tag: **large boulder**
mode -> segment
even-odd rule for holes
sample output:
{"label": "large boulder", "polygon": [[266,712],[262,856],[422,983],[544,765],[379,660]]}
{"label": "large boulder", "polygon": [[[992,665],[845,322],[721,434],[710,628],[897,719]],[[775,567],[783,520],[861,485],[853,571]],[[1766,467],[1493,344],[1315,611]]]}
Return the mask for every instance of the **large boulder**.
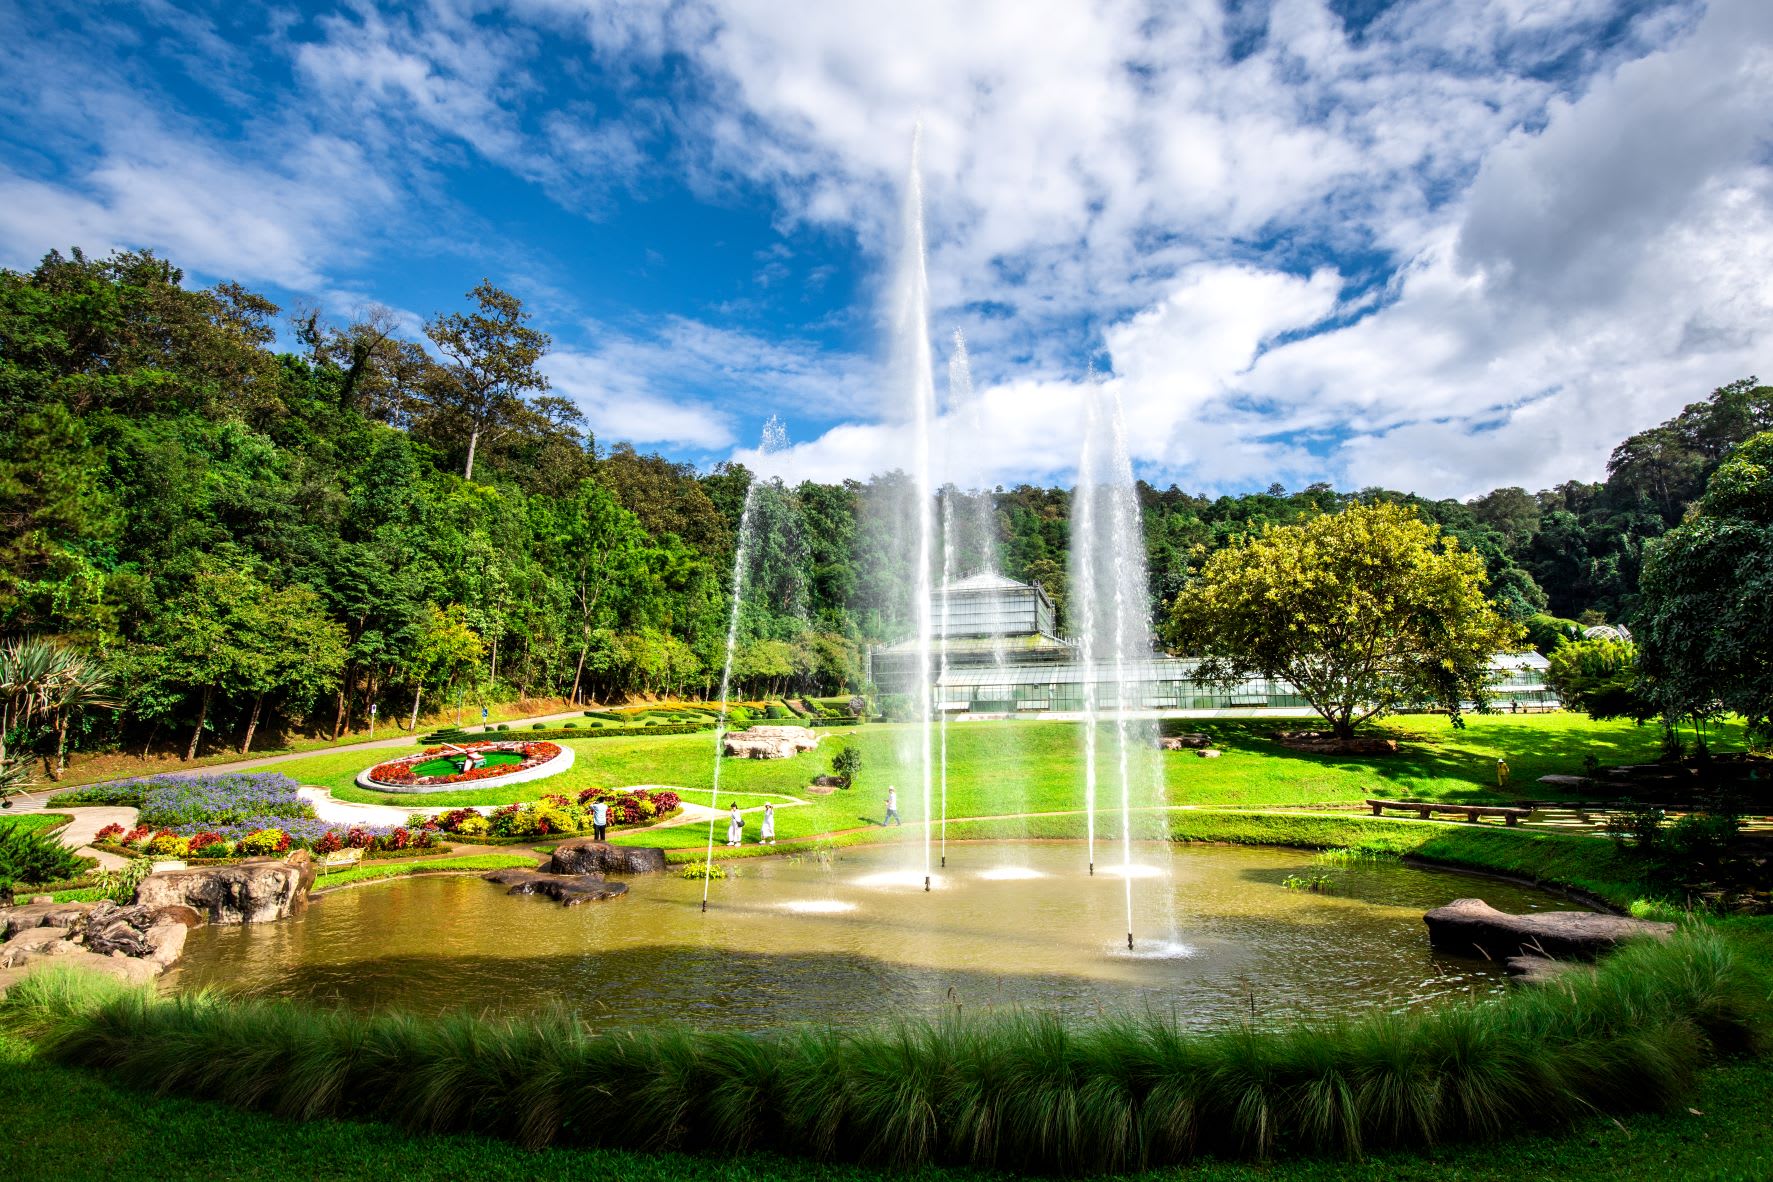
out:
{"label": "large boulder", "polygon": [[1273,736],[1276,743],[1289,749],[1318,754],[1386,755],[1397,754],[1398,745],[1395,739],[1372,736],[1338,737],[1332,733],[1304,731],[1276,731]]}
{"label": "large boulder", "polygon": [[562,843],[554,849],[547,868],[549,872],[562,875],[602,874],[606,873],[629,874],[660,872],[665,869],[664,850],[644,847],[620,847],[590,839],[574,839]]}
{"label": "large boulder", "polygon": [[818,744],[818,735],[810,728],[790,725],[780,726],[754,726],[744,731],[730,732],[722,738],[725,757],[761,759],[789,758],[802,752],[813,750]]}
{"label": "large boulder", "polygon": [[163,872],[149,875],[138,888],[136,903],[152,909],[182,905],[218,924],[258,923],[277,920],[305,909],[315,871],[304,850],[299,852],[287,859],[255,859],[232,865]]}
{"label": "large boulder", "polygon": [[601,874],[557,874],[522,868],[510,868],[488,872],[482,876],[485,880],[507,886],[509,895],[542,894],[566,906],[607,899],[627,893],[627,884],[606,882]]}
{"label": "large boulder", "polygon": [[1460,955],[1483,955],[1499,963],[1518,956],[1537,956],[1560,960],[1592,960],[1625,940],[1641,936],[1665,938],[1675,930],[1672,924],[1590,912],[1549,912],[1519,916],[1499,911],[1482,900],[1467,897],[1428,912],[1424,917],[1433,946]]}
{"label": "large boulder", "polygon": [[7,940],[21,932],[40,927],[70,928],[82,921],[93,905],[89,903],[74,902],[70,903],[34,903],[0,910],[0,941]]}
{"label": "large boulder", "polygon": [[1159,737],[1159,749],[1177,751],[1193,749],[1201,749],[1210,747],[1212,739],[1209,735],[1195,733],[1185,733],[1180,735]]}

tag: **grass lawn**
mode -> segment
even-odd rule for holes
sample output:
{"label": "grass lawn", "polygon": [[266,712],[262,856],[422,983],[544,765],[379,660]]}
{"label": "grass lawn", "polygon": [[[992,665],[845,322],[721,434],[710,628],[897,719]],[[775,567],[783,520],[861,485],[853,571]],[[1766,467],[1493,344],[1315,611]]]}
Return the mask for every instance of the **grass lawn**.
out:
{"label": "grass lawn", "polygon": [[72,820],[68,814],[38,812],[13,814],[9,812],[0,812],[0,828],[12,827],[22,831],[47,830],[58,828]]}
{"label": "grass lawn", "polygon": [[[1534,781],[1546,773],[1580,774],[1587,754],[1607,764],[1653,760],[1659,750],[1660,731],[1619,722],[1598,723],[1578,714],[1473,716],[1459,731],[1442,715],[1405,716],[1389,720],[1386,730],[1407,741],[1399,755],[1382,757],[1325,756],[1289,751],[1271,741],[1272,729],[1300,725],[1296,720],[1189,721],[1180,725],[1212,735],[1223,756],[1207,761],[1189,752],[1163,753],[1169,804],[1238,808],[1355,804],[1372,795],[1486,803],[1561,794]],[[902,770],[901,746],[914,734],[908,726],[876,724],[830,737],[820,751],[788,760],[727,760],[722,765],[723,805],[736,792],[747,809],[761,803],[762,793],[798,795],[810,803],[778,811],[778,833],[788,839],[879,823],[889,776],[900,788],[902,815],[915,822],[922,803]],[[689,801],[703,804],[713,776],[713,738],[705,734],[574,741],[575,767],[548,780],[411,796],[356,789],[352,778],[367,765],[363,754],[327,755],[281,764],[276,769],[307,783],[326,786],[341,800],[395,805],[484,805],[536,799],[546,792],[574,793],[586,787],[664,784],[684,790]],[[1077,723],[1024,722],[955,724],[949,730],[949,817],[1077,810],[1082,767]],[[856,788],[821,797],[805,795],[805,784],[828,767],[827,751],[846,741],[859,747],[864,763]],[[668,829],[626,836],[624,840],[671,847],[695,843],[689,833]],[[1507,757],[1514,775],[1510,793],[1499,792],[1494,781],[1497,755]],[[1720,727],[1719,749],[1741,746],[1740,726]]]}

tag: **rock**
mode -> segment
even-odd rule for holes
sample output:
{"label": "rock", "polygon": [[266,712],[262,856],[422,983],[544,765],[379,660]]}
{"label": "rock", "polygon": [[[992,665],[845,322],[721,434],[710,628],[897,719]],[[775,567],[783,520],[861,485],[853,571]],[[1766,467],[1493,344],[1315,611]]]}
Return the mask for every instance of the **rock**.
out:
{"label": "rock", "polygon": [[1460,899],[1424,915],[1433,946],[1459,955],[1484,955],[1497,962],[1524,955],[1536,955],[1561,960],[1592,960],[1622,941],[1639,936],[1665,938],[1675,930],[1673,924],[1588,912],[1550,912],[1519,916],[1499,911],[1477,899]]}
{"label": "rock", "polygon": [[1536,955],[1526,955],[1506,958],[1505,967],[1509,976],[1525,984],[1544,984],[1578,967],[1577,962],[1556,960]]}
{"label": "rock", "polygon": [[1177,751],[1210,747],[1211,737],[1203,734],[1183,734],[1181,735],[1163,737],[1159,739],[1159,747],[1164,750],[1170,750]]}
{"label": "rock", "polygon": [[591,839],[574,839],[562,843],[554,849],[547,870],[556,875],[578,875],[611,873],[626,874],[661,872],[665,869],[664,851],[660,849],[643,847],[618,847]]}
{"label": "rock", "polygon": [[8,939],[19,932],[39,927],[69,928],[76,925],[92,908],[94,904],[78,902],[57,904],[51,903],[36,903],[0,910],[0,940]]}
{"label": "rock", "polygon": [[627,884],[606,882],[598,873],[572,874],[557,874],[521,868],[511,868],[488,872],[483,879],[509,887],[506,894],[515,895],[544,894],[565,906],[572,906],[592,901],[599,901],[624,894],[628,889]]}
{"label": "rock", "polygon": [[1201,758],[1219,758],[1223,753],[1218,749],[1206,748],[1196,750],[1195,754]]}
{"label": "rock", "polygon": [[203,915],[191,907],[180,904],[175,904],[156,908],[153,912],[153,922],[157,924],[170,922],[180,924],[187,928],[202,926],[206,921]]}
{"label": "rock", "polygon": [[16,967],[29,957],[36,955],[51,954],[56,946],[65,945],[71,948],[79,948],[69,938],[71,934],[70,929],[44,926],[25,930],[14,936],[0,947],[0,968]]}
{"label": "rock", "polygon": [[722,737],[723,752],[726,757],[761,759],[789,758],[803,751],[813,750],[818,744],[818,735],[810,727],[790,726],[754,726],[744,731],[732,732]]}
{"label": "rock", "polygon": [[314,881],[314,869],[304,850],[286,859],[255,859],[233,865],[152,874],[143,881],[136,894],[137,903],[152,909],[174,906],[189,907],[213,923],[224,924],[267,922],[282,918],[306,908],[308,892]]}
{"label": "rock", "polygon": [[822,775],[814,777],[809,787],[829,790],[845,789],[846,785],[842,777],[834,775]]}
{"label": "rock", "polygon": [[1287,748],[1311,753],[1334,754],[1384,755],[1397,753],[1398,747],[1397,740],[1372,736],[1360,736],[1344,739],[1338,738],[1332,733],[1306,731],[1302,732],[1278,731],[1273,736],[1275,742]]}
{"label": "rock", "polygon": [[189,927],[181,922],[161,922],[154,925],[145,933],[150,950],[145,959],[159,966],[163,972],[180,958],[189,932]]}

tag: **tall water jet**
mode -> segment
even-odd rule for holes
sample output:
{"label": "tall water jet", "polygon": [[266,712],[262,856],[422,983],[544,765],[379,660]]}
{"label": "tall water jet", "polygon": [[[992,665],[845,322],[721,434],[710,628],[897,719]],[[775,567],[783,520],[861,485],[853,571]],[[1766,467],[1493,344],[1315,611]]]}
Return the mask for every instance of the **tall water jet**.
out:
{"label": "tall water jet", "polygon": [[[1113,772],[1118,789],[1127,946],[1134,944],[1133,823],[1136,796],[1162,804],[1161,765],[1156,761],[1156,729],[1138,697],[1153,653],[1144,541],[1118,391],[1109,382],[1095,385],[1087,412],[1084,449],[1080,464],[1073,541],[1076,594],[1084,598],[1080,609],[1086,701],[1086,800],[1093,817],[1095,807],[1098,747],[1106,736],[1114,757]],[[1100,713],[1111,695],[1112,711],[1105,736]]]}
{"label": "tall water jet", "polygon": [[915,546],[912,558],[912,617],[915,635],[916,724],[919,739],[918,766],[921,783],[925,888],[929,887],[932,853],[932,798],[935,776],[933,744],[932,642],[933,619],[931,575],[934,558],[934,537],[931,438],[937,410],[929,322],[929,300],[922,182],[920,162],[922,124],[914,128],[904,211],[904,238],[897,285],[893,331],[895,360],[911,414]]}
{"label": "tall water jet", "polygon": [[[736,541],[730,606],[720,687],[720,707],[714,734],[714,760],[711,779],[709,821],[702,890],[701,911],[707,912],[710,883],[712,879],[712,853],[726,731],[728,719],[730,686],[743,600],[748,552],[751,546],[760,491],[766,484],[761,478],[754,478],[748,486],[743,504]],[[786,428],[777,416],[771,415],[764,425],[760,450],[767,454],[787,449]]]}
{"label": "tall water jet", "polygon": [[[952,642],[949,609],[951,600],[947,590],[955,582],[956,542],[954,537],[953,486],[945,485],[940,499],[943,561],[943,586],[938,687],[945,682],[949,669],[949,653]],[[940,805],[940,866],[946,868],[946,837],[948,774],[948,712],[944,704],[938,714]]]}
{"label": "tall water jet", "polygon": [[1099,691],[1096,671],[1098,634],[1096,581],[1098,574],[1092,543],[1095,535],[1095,450],[1098,410],[1094,397],[1085,406],[1086,427],[1073,509],[1070,555],[1074,620],[1082,669],[1082,695],[1085,720],[1082,734],[1088,873],[1094,876],[1099,708]]}

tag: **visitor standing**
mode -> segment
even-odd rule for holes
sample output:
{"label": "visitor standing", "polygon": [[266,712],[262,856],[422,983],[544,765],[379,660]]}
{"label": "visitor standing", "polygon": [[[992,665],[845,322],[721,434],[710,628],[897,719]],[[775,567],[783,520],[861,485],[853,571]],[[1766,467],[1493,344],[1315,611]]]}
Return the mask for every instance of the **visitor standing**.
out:
{"label": "visitor standing", "polygon": [[600,800],[593,803],[592,808],[592,816],[594,831],[594,839],[600,842],[606,840],[608,811],[608,803]]}
{"label": "visitor standing", "polygon": [[902,826],[902,821],[899,816],[896,787],[889,786],[886,803],[886,813],[883,826],[895,824]]}
{"label": "visitor standing", "polygon": [[741,844],[743,831],[743,820],[738,806],[735,802],[731,807],[729,823],[727,845],[732,846],[737,846]]}
{"label": "visitor standing", "polygon": [[1510,778],[1510,770],[1505,758],[1499,756],[1496,769],[1497,785],[1499,789],[1507,789]]}
{"label": "visitor standing", "polygon": [[775,845],[775,817],[773,803],[766,802],[763,809],[759,840],[760,844]]}

